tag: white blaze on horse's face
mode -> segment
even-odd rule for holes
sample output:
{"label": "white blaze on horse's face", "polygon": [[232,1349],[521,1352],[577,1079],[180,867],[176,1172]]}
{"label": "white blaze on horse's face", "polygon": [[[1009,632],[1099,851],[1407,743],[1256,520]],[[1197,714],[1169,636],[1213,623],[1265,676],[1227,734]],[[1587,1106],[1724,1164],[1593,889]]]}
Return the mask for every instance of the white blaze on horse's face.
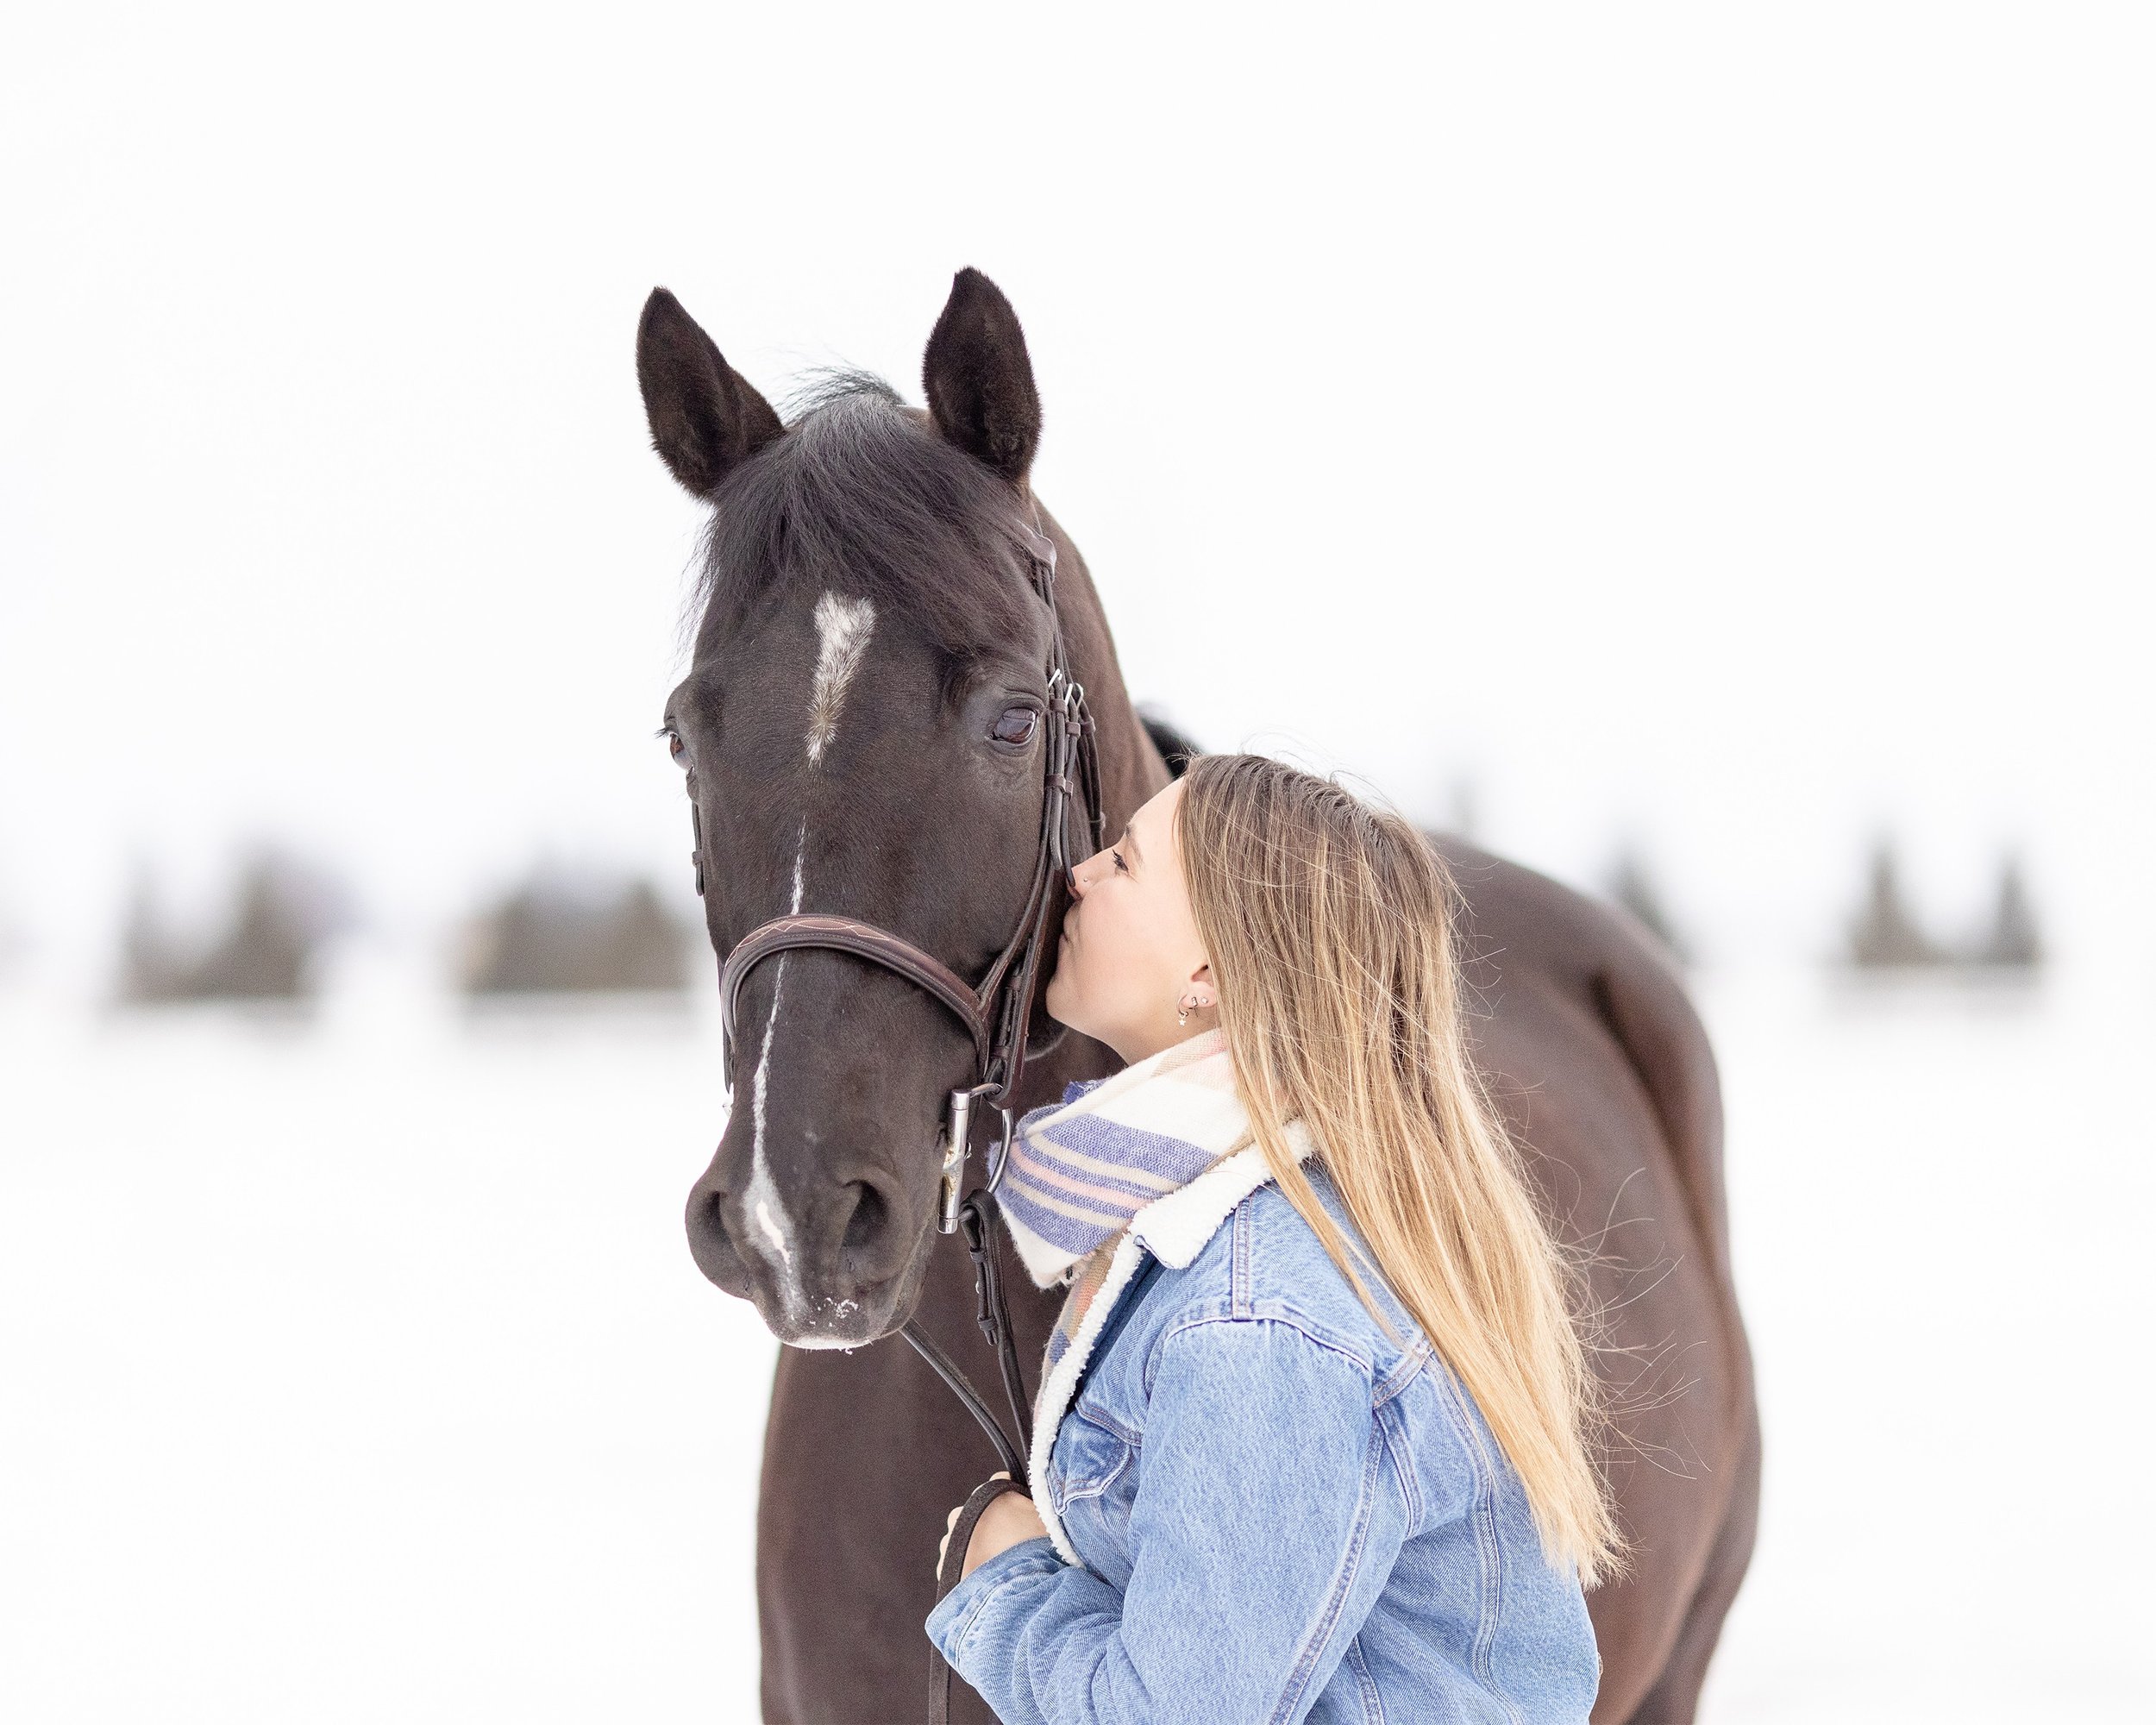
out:
{"label": "white blaze on horse's face", "polygon": [[[768,1259],[775,1254],[782,1298],[790,1311],[800,1302],[785,1218],[764,1149],[768,1063],[783,987],[786,954],[777,957],[773,997],[751,1090],[752,1125],[751,1177],[743,1204],[761,1238],[757,1244]],[[790,913],[799,914],[803,899],[805,819],[798,833]]]}
{"label": "white blaze on horse's face", "polygon": [[861,662],[874,622],[874,610],[870,601],[825,591],[819,598],[812,614],[818,633],[818,651],[810,693],[806,748],[809,762],[816,764],[834,737],[846,687]]}
{"label": "white blaze on horse's face", "polygon": [[[819,641],[809,691],[806,750],[811,765],[818,764],[835,736],[846,689],[862,662],[875,619],[872,603],[826,590],[820,595],[812,613]],[[777,1270],[781,1302],[790,1313],[804,1305],[787,1218],[770,1171],[765,1145],[765,1117],[768,1069],[784,978],[786,954],[778,957],[773,997],[751,1088],[752,1126],[751,1176],[743,1206],[754,1229],[753,1243]],[[801,913],[805,890],[805,820],[799,831],[789,914]]]}

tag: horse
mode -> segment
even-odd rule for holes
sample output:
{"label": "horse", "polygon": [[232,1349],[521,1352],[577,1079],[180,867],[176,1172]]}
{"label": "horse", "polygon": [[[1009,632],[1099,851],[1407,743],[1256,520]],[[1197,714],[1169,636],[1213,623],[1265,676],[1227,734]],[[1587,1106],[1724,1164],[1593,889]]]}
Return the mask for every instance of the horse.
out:
{"label": "horse", "polygon": [[[924,411],[867,374],[827,376],[785,421],[667,291],[654,290],[639,320],[636,364],[654,447],[677,481],[712,509],[701,556],[690,669],[667,701],[661,735],[685,771],[704,920],[718,958],[774,916],[827,912],[888,930],[969,981],[987,972],[1025,909],[1042,825],[1044,679],[1055,620],[1027,580],[1026,546],[1052,541],[1061,630],[1095,722],[1100,802],[1111,833],[1188,758],[1189,743],[1134,708],[1083,556],[1029,483],[1042,425],[1038,394],[1020,323],[1002,292],[971,268],[958,273],[924,354]],[[980,1383],[993,1377],[966,1253],[937,1227],[939,1124],[948,1094],[973,1082],[976,1048],[952,1013],[910,980],[844,951],[805,947],[770,957],[742,979],[724,1132],[685,1209],[693,1259],[718,1288],[750,1302],[780,1342],[764,1440],[755,1549],[762,1716],[771,1725],[862,1725],[916,1712],[931,1654],[924,1634],[943,1519],[993,1465],[969,1415],[897,1333],[910,1320]],[[1620,1416],[1601,1464],[1633,1552],[1629,1572],[1589,1595],[1602,1665],[1596,1725],[1688,1722],[1753,1544],[1761,1454],[1750,1355],[1731,1276],[1716,1065],[1674,966],[1630,918],[1457,839],[1433,836],[1458,885],[1463,958],[1476,1000],[1475,1052],[1552,1226],[1589,1251],[1597,1369]],[[1112,1051],[1046,1020],[1044,975],[1025,1008],[1040,1045],[1008,1101],[1023,1110],[1118,1067]],[[1002,1267],[1022,1357],[1038,1362],[1062,1295],[1035,1291],[1006,1251]],[[987,1709],[962,1684],[952,1716],[987,1722]]]}

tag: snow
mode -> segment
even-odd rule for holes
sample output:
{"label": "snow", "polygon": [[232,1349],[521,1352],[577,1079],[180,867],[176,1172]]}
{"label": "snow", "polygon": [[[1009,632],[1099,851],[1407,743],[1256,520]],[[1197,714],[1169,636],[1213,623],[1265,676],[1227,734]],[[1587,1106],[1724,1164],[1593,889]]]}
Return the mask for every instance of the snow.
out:
{"label": "snow", "polygon": [[[312,1019],[212,1010],[105,1015],[21,996],[0,1000],[6,1128],[0,1155],[0,1652],[10,1717],[28,1721],[747,1719],[755,1716],[753,1498],[773,1346],[748,1308],[706,1286],[688,1261],[679,1214],[724,1119],[711,1002],[482,1013],[380,976],[349,978]],[[2146,1069],[2156,990],[2060,980],[2044,990],[1850,991],[1808,973],[1760,973],[1703,985],[1728,1090],[1734,1233],[1766,1417],[1768,1494],[1758,1559],[1725,1636],[1703,1716],[1709,1722],[2120,1721],[2150,1717],[2148,1547],[2156,1527],[2145,1476],[2152,1130],[2129,1086]]]}
{"label": "snow", "polygon": [[705,1284],[685,1251],[680,1208],[719,1126],[715,1031],[679,1012],[308,1026],[210,1012],[54,1026],[24,1046],[0,1186],[0,1472],[10,1484],[0,1509],[0,1654],[14,1718],[30,1720],[732,1719],[751,1716],[756,1662],[750,1562],[754,1484],[773,1344],[749,1311]]}
{"label": "snow", "polygon": [[1818,981],[1707,993],[1704,1004],[1724,1067],[1735,1259],[1758,1369],[1768,1474],[1760,1542],[1710,1681],[1706,1718],[1734,1722],[2147,1721],[2156,1710],[2147,1628],[2156,1609],[2148,1561],[2156,1516],[2146,1467],[2152,1304],[2145,1237],[2156,1189],[2156,1136],[2144,1098],[2156,988],[2143,976],[2110,984],[2065,979],[2045,994],[1946,983],[1858,989]]}

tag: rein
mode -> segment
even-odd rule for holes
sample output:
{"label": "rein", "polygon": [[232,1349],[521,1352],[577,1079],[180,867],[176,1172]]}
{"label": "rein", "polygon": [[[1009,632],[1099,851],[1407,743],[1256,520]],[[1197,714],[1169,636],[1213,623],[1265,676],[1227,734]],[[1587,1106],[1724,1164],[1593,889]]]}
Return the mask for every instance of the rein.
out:
{"label": "rein", "polygon": [[[1015,1442],[954,1361],[912,1320],[901,1333],[982,1427],[1013,1481],[1026,1487],[1031,1423],[996,1252],[994,1194],[1008,1153],[1012,1127],[1011,1104],[1029,1059],[1046,1054],[1061,1040],[1061,1029],[1036,1047],[1026,1043],[1034,991],[1058,874],[1069,871],[1075,826],[1090,856],[1105,843],[1096,733],[1082,687],[1071,675],[1055,594],[1056,546],[1037,524],[1021,527],[1033,587],[1048,609],[1050,628],[1042,827],[1031,888],[1013,935],[978,984],[969,984],[947,965],[900,937],[868,922],[833,914],[798,913],[770,919],[739,941],[725,957],[720,982],[724,1058],[730,1088],[734,1075],[734,1029],[739,991],[754,966],[779,952],[804,948],[842,951],[903,976],[941,1003],[966,1027],[975,1046],[975,1082],[950,1093],[945,1128],[939,1147],[938,1232],[962,1233],[975,1274],[978,1322],[995,1356],[1015,1425]],[[988,1155],[986,1183],[963,1192],[976,1115],[990,1107],[1001,1115],[1001,1130]],[[699,822],[693,856],[698,894],[704,891],[705,870]]]}

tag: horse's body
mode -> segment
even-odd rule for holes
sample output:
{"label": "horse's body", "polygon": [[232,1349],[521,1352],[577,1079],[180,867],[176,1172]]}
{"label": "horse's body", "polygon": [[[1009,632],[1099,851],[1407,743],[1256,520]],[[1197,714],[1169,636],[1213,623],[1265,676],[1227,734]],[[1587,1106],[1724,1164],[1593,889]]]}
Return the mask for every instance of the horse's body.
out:
{"label": "horse's body", "polygon": [[[696,664],[668,709],[699,815],[711,937],[720,954],[774,912],[834,911],[874,921],[976,976],[1007,935],[1031,869],[1042,791],[1012,716],[1036,697],[1044,630],[999,539],[998,521],[1033,518],[1026,479],[1039,423],[1022,336],[1000,292],[964,272],[929,346],[927,416],[856,386],[787,429],[667,295],[655,294],[639,335],[639,371],[658,448],[681,481],[718,507]],[[904,1718],[923,1704],[934,1552],[945,1515],[994,1464],[968,1415],[893,1332],[909,1314],[982,1383],[993,1380],[964,1251],[931,1226],[939,1103],[969,1076],[964,1033],[916,988],[835,952],[794,951],[760,967],[743,990],[733,1108],[718,1152],[688,1205],[692,1250],[713,1281],[752,1300],[783,1340],[767,1432],[757,1542],[764,1718],[776,1725],[850,1725]],[[1634,1552],[1631,1574],[1589,1596],[1604,1663],[1597,1725],[1690,1720],[1711,1650],[1751,1553],[1760,1459],[1749,1358],[1730,1280],[1714,1064],[1699,1023],[1667,964],[1631,922],[1522,869],[1440,839],[1463,895],[1479,1058],[1559,1232],[1596,1250],[1592,1289],[1608,1314],[1598,1359],[1620,1415],[1608,1473]],[[1095,716],[1109,832],[1169,778],[1167,762],[1128,701],[1103,613],[1076,548],[1042,511],[1059,552],[1059,603],[1069,654]],[[1110,1051],[1075,1036],[1028,1069],[1015,1107],[1055,1098],[1069,1079],[1113,1070]],[[1006,1271],[1022,1357],[1039,1360],[1060,1296],[1035,1294],[1012,1260]],[[989,1717],[968,1690],[953,1716]]]}

